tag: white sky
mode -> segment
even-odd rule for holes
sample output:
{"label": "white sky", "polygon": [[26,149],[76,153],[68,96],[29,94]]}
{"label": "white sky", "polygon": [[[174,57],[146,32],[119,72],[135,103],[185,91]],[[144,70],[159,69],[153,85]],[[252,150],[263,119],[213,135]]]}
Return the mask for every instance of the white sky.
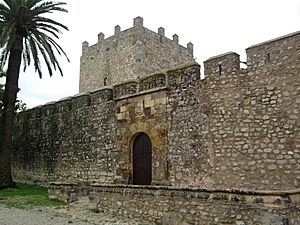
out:
{"label": "white sky", "polygon": [[70,58],[70,64],[62,56],[59,60],[64,73],[64,78],[57,72],[50,79],[45,66],[43,79],[39,79],[37,73],[30,69],[20,75],[20,87],[19,98],[30,107],[61,99],[78,93],[81,47],[82,41],[87,41],[92,45],[96,43],[98,33],[103,32],[107,38],[113,34],[115,25],[121,25],[121,31],[133,26],[133,18],[140,16],[144,18],[144,26],[155,31],[161,26],[165,28],[165,35],[171,39],[174,33],[179,34],[179,43],[185,46],[190,40],[194,45],[194,56],[201,65],[207,58],[230,51],[238,52],[245,61],[245,49],[254,44],[300,30],[300,0],[187,0],[183,1],[175,0],[153,0],[149,1],[135,0],[86,0],[82,1],[66,0],[69,13],[60,13],[51,15],[54,19],[67,25],[70,31],[64,33],[61,37],[59,42]]}

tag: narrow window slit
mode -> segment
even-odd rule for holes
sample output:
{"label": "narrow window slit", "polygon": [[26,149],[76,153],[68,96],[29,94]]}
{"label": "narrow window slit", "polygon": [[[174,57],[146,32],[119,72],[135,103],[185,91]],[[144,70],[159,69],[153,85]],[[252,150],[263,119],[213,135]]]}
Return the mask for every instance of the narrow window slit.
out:
{"label": "narrow window slit", "polygon": [[267,53],[267,62],[270,62],[270,53]]}

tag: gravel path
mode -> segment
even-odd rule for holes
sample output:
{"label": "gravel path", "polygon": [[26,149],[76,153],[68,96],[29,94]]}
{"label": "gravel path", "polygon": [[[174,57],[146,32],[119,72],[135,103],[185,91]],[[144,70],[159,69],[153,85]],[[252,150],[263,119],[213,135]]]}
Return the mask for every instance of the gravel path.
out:
{"label": "gravel path", "polygon": [[115,217],[109,216],[102,213],[94,213],[89,209],[88,204],[86,199],[82,199],[75,203],[60,208],[46,207],[35,207],[23,209],[11,208],[7,208],[3,205],[0,204],[0,225],[68,225],[72,224],[77,225],[132,225],[145,224],[122,219]]}

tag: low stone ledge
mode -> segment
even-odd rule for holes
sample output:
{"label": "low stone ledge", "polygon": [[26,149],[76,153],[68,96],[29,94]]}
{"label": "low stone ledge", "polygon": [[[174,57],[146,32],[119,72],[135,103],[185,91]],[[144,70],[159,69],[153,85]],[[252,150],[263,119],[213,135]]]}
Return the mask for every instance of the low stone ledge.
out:
{"label": "low stone ledge", "polygon": [[194,224],[220,224],[218,221],[225,222],[221,224],[266,224],[262,215],[265,215],[276,224],[282,224],[281,221],[290,221],[295,225],[299,220],[299,205],[292,199],[291,195],[299,195],[299,190],[292,190],[288,196],[286,191],[278,191],[275,193],[272,191],[252,191],[230,190],[215,190],[192,188],[184,188],[160,186],[112,185],[114,184],[92,184],[89,193],[89,198],[92,204],[96,204],[101,211],[130,218],[137,218],[142,221],[151,222],[158,222],[165,225]]}
{"label": "low stone ledge", "polygon": [[57,195],[56,198],[64,200],[69,198],[70,193],[73,192],[81,195],[84,193],[96,192],[117,193],[122,193],[125,195],[130,195],[134,196],[137,192],[139,195],[162,196],[177,197],[181,198],[196,199],[227,200],[225,201],[241,202],[260,203],[280,205],[295,204],[300,203],[300,189],[288,190],[231,190],[227,189],[223,190],[213,189],[189,188],[169,186],[149,186],[135,185],[113,184],[94,183],[90,184],[84,183],[85,184],[80,184],[73,182],[51,182],[49,186],[49,196]]}
{"label": "low stone ledge", "polygon": [[135,218],[141,221],[150,222],[158,222],[165,225],[198,224],[218,224],[215,219],[226,222],[225,224],[270,224],[263,221],[265,216],[271,220],[277,222],[271,224],[282,224],[282,221],[291,221],[291,224],[299,224],[300,220],[300,212],[299,201],[300,189],[293,190],[273,191],[269,190],[259,191],[229,190],[217,190],[194,188],[187,188],[168,186],[144,186],[117,184],[111,184],[95,183],[84,186],[71,182],[52,182],[49,187],[49,197],[55,197],[67,202],[76,201],[79,196],[88,195],[90,200],[90,204],[97,207],[102,212],[129,218]]}
{"label": "low stone ledge", "polygon": [[228,189],[206,189],[194,187],[187,187],[167,186],[159,186],[141,185],[121,184],[117,184],[97,183],[91,183],[90,186],[93,187],[116,187],[125,188],[146,189],[151,189],[155,190],[159,189],[166,190],[174,190],[193,191],[214,192],[225,192],[229,193],[246,194],[260,194],[273,195],[292,194],[300,194],[300,187],[299,189],[285,190],[248,190]]}
{"label": "low stone ledge", "polygon": [[238,202],[252,202],[256,203],[281,204],[300,203],[300,189],[290,190],[233,190],[228,189],[224,190],[212,189],[190,188],[167,186],[145,186],[114,184],[99,184],[95,183],[91,185],[91,190],[98,191],[102,189],[105,192],[111,192],[110,190],[120,193],[120,189],[125,195],[129,195],[133,194],[137,190],[141,192],[140,194],[145,194],[147,195],[151,192],[156,192],[149,195],[162,196],[168,196],[188,198],[210,199],[217,200],[224,200]]}
{"label": "low stone ledge", "polygon": [[68,182],[54,181],[56,182],[51,182],[49,183],[48,192],[48,197],[51,199],[58,199],[65,202],[73,202],[77,200],[79,196],[87,196],[89,192],[89,187],[88,189],[89,184],[84,183]]}

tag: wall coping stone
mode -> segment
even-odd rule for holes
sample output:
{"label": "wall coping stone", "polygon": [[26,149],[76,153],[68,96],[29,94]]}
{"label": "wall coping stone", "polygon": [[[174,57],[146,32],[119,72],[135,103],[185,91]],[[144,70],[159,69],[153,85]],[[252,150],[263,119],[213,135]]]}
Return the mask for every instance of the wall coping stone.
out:
{"label": "wall coping stone", "polygon": [[105,86],[97,89],[95,89],[91,91],[88,92],[91,93],[91,94],[102,90],[110,90],[114,89],[110,86]]}
{"label": "wall coping stone", "polygon": [[138,81],[142,81],[152,77],[162,75],[166,75],[166,73],[161,71],[162,72],[156,72],[149,75],[144,76],[138,79]]}
{"label": "wall coping stone", "polygon": [[136,97],[137,96],[147,94],[154,92],[161,91],[159,90],[164,90],[167,88],[165,87],[157,87],[159,88],[155,88],[147,90],[141,91],[131,94],[121,96],[113,99],[114,100],[116,101],[128,98]]}
{"label": "wall coping stone", "polygon": [[300,34],[300,31],[295,31],[297,32],[290,33],[276,38],[256,44],[252,45],[246,49],[246,50],[257,47],[267,44],[269,44],[273,42],[279,41],[283,39],[289,38]]}
{"label": "wall coping stone", "polygon": [[113,88],[128,84],[133,83],[138,83],[138,80],[140,79],[130,79],[125,81],[124,81],[114,85]]}
{"label": "wall coping stone", "polygon": [[72,98],[75,98],[83,96],[89,95],[92,93],[90,92],[81,92],[83,93],[79,93],[77,94],[72,96]]}
{"label": "wall coping stone", "polygon": [[178,66],[170,69],[165,72],[166,73],[170,73],[180,70],[189,68],[195,66],[201,67],[200,64],[199,64],[195,61],[190,61],[192,62],[185,63]]}
{"label": "wall coping stone", "polygon": [[206,62],[221,58],[222,57],[229,55],[233,55],[233,54],[238,56],[240,55],[235,52],[229,51],[231,52],[228,52],[221,54],[211,57],[204,61],[205,64]]}
{"label": "wall coping stone", "polygon": [[55,101],[51,101],[46,103],[42,105],[39,106],[44,106],[53,105],[57,102]]}

